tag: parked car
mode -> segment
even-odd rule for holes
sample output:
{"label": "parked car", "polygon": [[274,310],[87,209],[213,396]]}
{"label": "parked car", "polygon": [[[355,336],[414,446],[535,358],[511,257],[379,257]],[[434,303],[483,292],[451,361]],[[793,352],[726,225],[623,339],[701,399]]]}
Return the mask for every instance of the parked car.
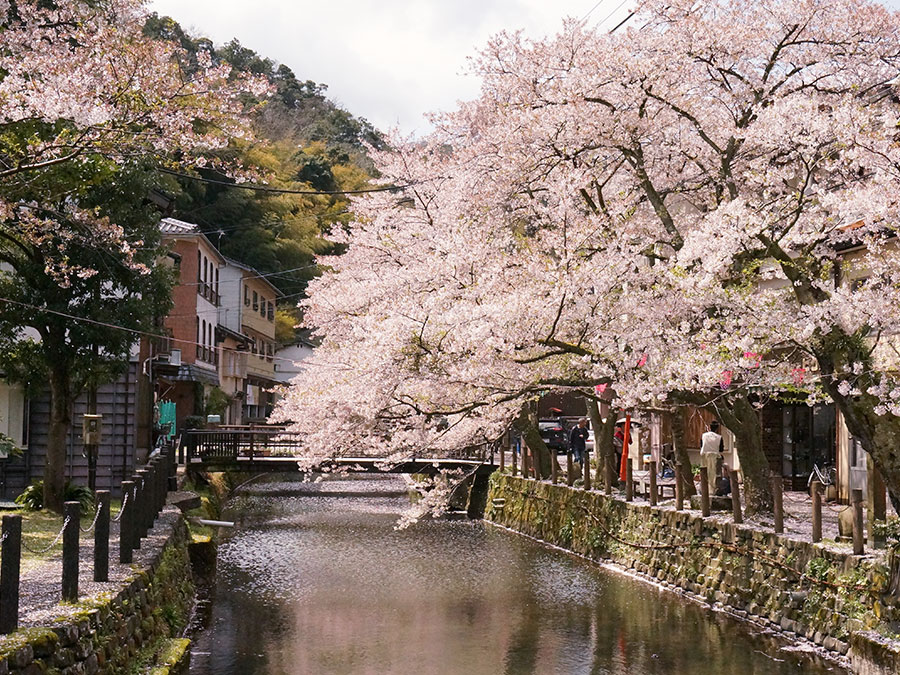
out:
{"label": "parked car", "polygon": [[538,420],[539,430],[541,437],[549,448],[557,453],[565,453],[567,450],[567,434],[565,428],[560,420],[552,419]]}

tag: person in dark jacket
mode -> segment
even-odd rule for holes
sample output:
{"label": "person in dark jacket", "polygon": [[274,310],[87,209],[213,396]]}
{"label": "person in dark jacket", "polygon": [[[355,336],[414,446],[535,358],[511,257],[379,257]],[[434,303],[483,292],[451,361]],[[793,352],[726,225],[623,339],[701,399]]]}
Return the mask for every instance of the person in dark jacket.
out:
{"label": "person in dark jacket", "polygon": [[572,452],[574,461],[580,464],[584,454],[586,441],[589,436],[587,425],[587,420],[581,417],[577,426],[572,429],[569,436],[569,450]]}

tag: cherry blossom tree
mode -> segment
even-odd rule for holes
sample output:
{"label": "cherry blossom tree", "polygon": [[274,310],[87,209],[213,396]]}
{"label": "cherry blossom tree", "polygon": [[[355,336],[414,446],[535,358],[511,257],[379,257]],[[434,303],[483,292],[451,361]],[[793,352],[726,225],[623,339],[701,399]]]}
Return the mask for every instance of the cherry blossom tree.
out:
{"label": "cherry blossom tree", "polygon": [[[254,79],[233,76],[227,67],[214,66],[204,53],[192,64],[177,45],[144,37],[143,28],[147,15],[143,0],[75,0],[64,2],[37,0],[0,1],[0,258],[18,277],[34,279],[37,268],[47,294],[81,286],[85,280],[117,274],[113,288],[121,275],[85,262],[102,259],[102,252],[137,276],[147,272],[146,255],[134,253],[145,243],[134,236],[135,223],[118,223],[113,216],[123,201],[132,200],[137,212],[148,195],[130,192],[134,174],[168,164],[203,164],[202,152],[221,147],[233,136],[247,136],[249,128],[245,112],[266,87]],[[65,439],[71,425],[72,374],[66,371],[67,358],[51,361],[48,374],[52,410],[45,470],[45,505],[61,511],[65,461]],[[43,338],[63,350],[68,344],[67,328],[56,320],[57,332]],[[122,199],[114,207],[96,203],[95,195],[104,190]],[[42,304],[59,306],[55,296]]]}
{"label": "cherry blossom tree", "polygon": [[[647,0],[630,23],[610,36],[570,21],[557,36],[531,43],[518,34],[499,34],[473,63],[484,84],[479,99],[436,117],[437,132],[423,143],[395,143],[396,154],[378,158],[387,178],[414,185],[403,197],[371,197],[360,204],[361,220],[347,234],[348,254],[313,290],[308,319],[325,335],[324,359],[310,365],[308,382],[333,383],[331,418],[366,425],[383,420],[375,447],[406,448],[496,434],[519,413],[522,401],[552,387],[587,387],[611,381],[622,406],[690,400],[719,408],[738,435],[742,466],[760,505],[766,506],[768,469],[759,444],[758,403],[786,391],[817,401],[830,396],[883,475],[896,507],[900,496],[900,388],[895,384],[898,294],[897,228],[898,111],[894,82],[900,72],[900,17],[867,0]],[[279,415],[294,420],[313,403],[306,384],[291,391]],[[444,430],[432,418],[442,411],[457,412]],[[399,419],[406,426],[402,435],[390,430]],[[373,413],[403,410],[397,419]],[[325,362],[340,374],[328,376]]]}

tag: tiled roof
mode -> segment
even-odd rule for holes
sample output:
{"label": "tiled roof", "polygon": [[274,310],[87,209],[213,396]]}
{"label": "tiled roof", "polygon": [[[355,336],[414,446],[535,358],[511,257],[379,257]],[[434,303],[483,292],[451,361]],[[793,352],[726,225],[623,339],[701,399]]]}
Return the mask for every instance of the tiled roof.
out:
{"label": "tiled roof", "polygon": [[160,223],[160,231],[164,234],[178,234],[182,235],[189,234],[199,234],[200,231],[197,225],[172,218],[163,218]]}

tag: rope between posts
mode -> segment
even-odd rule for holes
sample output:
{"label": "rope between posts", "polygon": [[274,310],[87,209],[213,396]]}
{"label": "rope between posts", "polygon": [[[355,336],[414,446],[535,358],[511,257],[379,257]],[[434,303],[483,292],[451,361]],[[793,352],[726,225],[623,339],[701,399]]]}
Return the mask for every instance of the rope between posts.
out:
{"label": "rope between posts", "polygon": [[123,501],[119,512],[116,517],[111,519],[113,523],[114,522],[119,522],[121,519],[126,507],[128,503],[131,492],[125,490]]}
{"label": "rope between posts", "polygon": [[63,535],[67,526],[70,521],[70,517],[66,517],[59,532],[51,543],[47,547],[38,550],[29,547],[23,537],[22,542],[22,546],[28,551],[36,555],[41,555],[47,552],[57,544]]}
{"label": "rope between posts", "polygon": [[92,522],[90,526],[86,528],[84,528],[79,525],[79,527],[82,533],[88,533],[92,531],[96,525],[98,521],[100,514],[102,506],[100,503],[98,503],[96,509],[95,515]]}

